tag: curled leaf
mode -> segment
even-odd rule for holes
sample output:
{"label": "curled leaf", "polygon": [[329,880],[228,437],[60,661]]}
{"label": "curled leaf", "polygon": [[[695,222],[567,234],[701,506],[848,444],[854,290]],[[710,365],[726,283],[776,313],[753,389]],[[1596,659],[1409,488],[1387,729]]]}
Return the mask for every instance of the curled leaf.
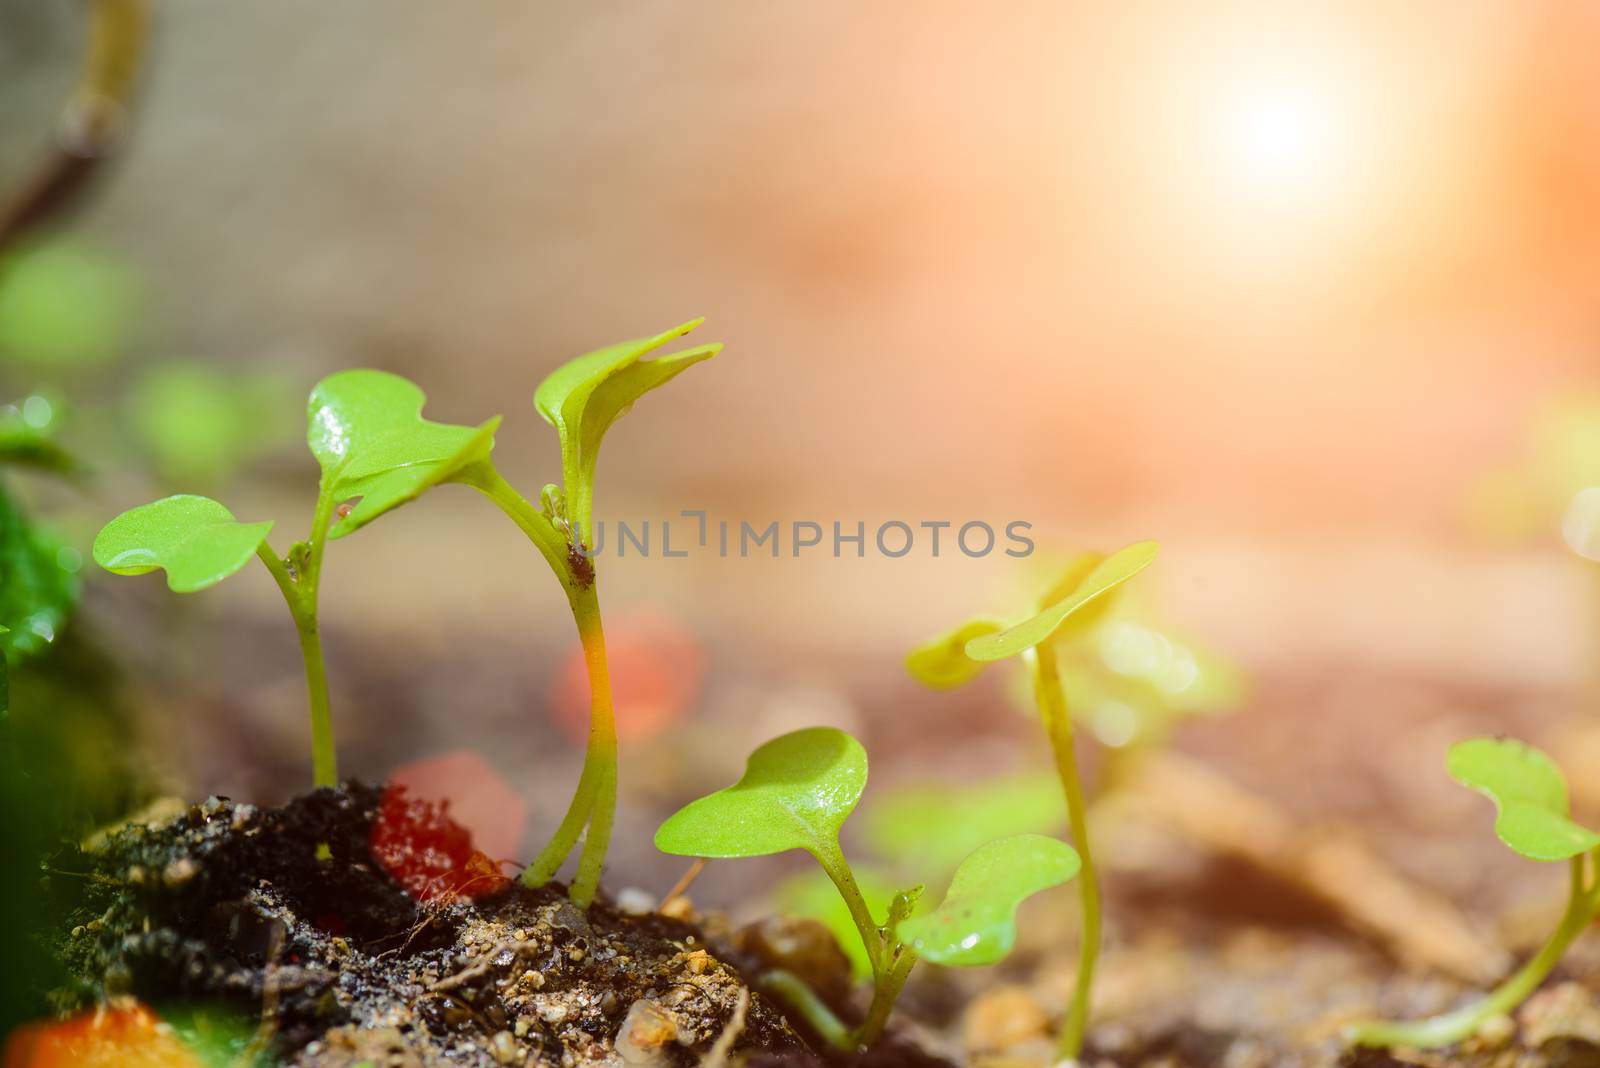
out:
{"label": "curled leaf", "polygon": [[359,369],[328,376],[313,389],[308,402],[308,444],[323,470],[323,492],[340,502],[361,498],[331,529],[331,538],[346,536],[390,510],[416,498],[431,487],[451,480],[471,465],[490,456],[499,416],[475,427],[437,423],[420,416],[427,397],[419,387],[403,377],[375,370]]}
{"label": "curled leaf", "polygon": [[1600,836],[1571,820],[1566,783],[1558,768],[1543,751],[1513,739],[1484,737],[1466,740],[1451,747],[1446,761],[1449,773],[1456,781],[1489,797],[1497,805],[1496,833],[1509,848],[1530,859],[1546,861],[1565,860],[1600,845]]}
{"label": "curled leaf", "polygon": [[916,648],[906,658],[907,671],[920,682],[935,689],[952,689],[964,685],[981,672],[986,665],[969,657],[966,652],[966,645],[972,638],[997,633],[1004,628],[998,621],[974,618]]}
{"label": "curled leaf", "polygon": [[692,802],[667,819],[655,834],[655,846],[668,854],[716,858],[755,857],[801,848],[820,856],[837,850],[838,831],[859,800],[867,779],[867,756],[861,744],[844,731],[819,726],[785,734],[758,747],[748,758],[744,775],[733,785]]}
{"label": "curled leaf", "polygon": [[575,358],[554,371],[537,386],[534,399],[537,410],[557,430],[560,441],[568,517],[578,542],[592,547],[592,509],[594,476],[603,435],[642,395],[662,385],[691,366],[721,352],[722,344],[702,345],[646,361],[640,358],[698,327],[704,319],[694,319],[655,336],[623,342]]}
{"label": "curled leaf", "polygon": [[998,839],[979,847],[958,866],[942,904],[931,913],[903,921],[898,936],[923,958],[942,965],[969,966],[992,964],[1004,958],[1014,946],[1017,934],[1015,914],[1022,901],[1041,891],[1070,881],[1079,871],[1080,859],[1074,848],[1056,838],[1027,834]]}
{"label": "curled leaf", "polygon": [[1094,565],[1069,592],[1060,583],[1051,591],[1062,596],[1028,619],[1001,632],[972,638],[966,645],[966,654],[976,661],[989,662],[1015,655],[1052,637],[1069,617],[1136,575],[1154,561],[1159,547],[1154,541],[1144,541],[1126,547]]}
{"label": "curled leaf", "polygon": [[191,592],[210,587],[243,567],[254,555],[272,527],[272,522],[240,523],[220,502],[198,495],[175,495],[126,511],[104,526],[94,541],[93,558],[105,570],[124,575],[137,575],[164,568],[169,587],[176,592]]}

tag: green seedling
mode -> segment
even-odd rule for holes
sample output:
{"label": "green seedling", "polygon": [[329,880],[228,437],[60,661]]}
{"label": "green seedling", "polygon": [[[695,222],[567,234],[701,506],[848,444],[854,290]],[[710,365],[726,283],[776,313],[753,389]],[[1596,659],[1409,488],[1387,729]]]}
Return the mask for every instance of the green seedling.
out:
{"label": "green seedling", "polygon": [[572,801],[551,840],[522,874],[525,884],[541,887],[555,876],[583,835],[583,846],[569,896],[582,908],[594,899],[608,846],[617,797],[617,740],[605,644],[592,554],[594,481],[600,447],[606,431],[641,397],[696,363],[716,355],[723,346],[711,343],[644,361],[645,356],[693,330],[703,321],[696,319],[652,337],[620,343],[578,357],[554,371],[535,389],[535,408],[558,432],[562,459],[563,485],[546,485],[535,508],[507,483],[486,459],[467,470],[460,479],[484,493],[516,523],[547,561],[566,593],[585,656],[591,692],[591,717],[584,764]]}
{"label": "green seedling", "polygon": [[281,555],[266,541],[273,522],[240,523],[224,505],[203,496],[175,495],[127,511],[103,527],[93,545],[94,558],[105,570],[132,576],[162,568],[172,591],[186,593],[208,588],[244,567],[252,557],[260,559],[278,585],[295,624],[306,673],[311,722],[314,785],[333,786],[338,780],[334,738],[318,619],[318,595],[327,540],[346,535],[440,483],[457,479],[465,468],[488,457],[498,418],[475,427],[440,424],[421,418],[425,395],[415,385],[398,376],[371,370],[355,370],[332,375],[314,387],[307,406],[308,444],[322,471],[309,536]]}
{"label": "green seedling", "polygon": [[1064,842],[1038,835],[1019,835],[986,843],[959,865],[942,906],[924,916],[912,917],[921,886],[895,893],[881,921],[870,907],[839,845],[839,832],[864,791],[868,770],[866,750],[847,733],[831,728],[810,728],[783,735],[754,750],[740,779],[733,785],[690,803],[663,823],[654,837],[658,848],[673,855],[715,858],[757,857],[799,849],[811,853],[837,889],[848,910],[870,966],[874,995],[864,1021],[855,1028],[846,1027],[820,999],[793,975],[779,971],[764,977],[765,988],[791,1002],[825,1040],[846,1051],[869,1046],[881,1035],[895,1001],[918,958],[953,966],[991,965],[1006,956],[1016,942],[1016,907],[1034,893],[1070,881],[1081,867],[1077,853]]}
{"label": "green seedling", "polygon": [[1077,767],[1073,729],[1062,684],[1055,644],[1064,637],[1083,633],[1106,613],[1108,602],[1105,596],[1146,568],[1157,557],[1158,545],[1148,541],[1137,543],[1108,556],[1092,553],[1080,555],[1058,582],[1044,593],[1034,614],[1010,626],[993,618],[969,621],[912,652],[907,659],[908,671],[921,682],[939,688],[950,688],[971,681],[987,664],[1022,654],[1031,654],[1037,707],[1055,759],[1057,774],[1064,792],[1071,833],[1082,860],[1083,876],[1080,881],[1083,921],[1077,980],[1060,1040],[1062,1057],[1074,1060],[1080,1052],[1087,1027],[1093,979],[1100,945],[1101,902],[1088,835],[1085,795]]}
{"label": "green seedling", "polygon": [[1458,743],[1449,751],[1447,767],[1454,780],[1489,797],[1497,807],[1495,830],[1501,841],[1520,855],[1537,861],[1570,863],[1569,903],[1555,931],[1530,960],[1486,997],[1450,1012],[1423,1020],[1403,1022],[1375,1021],[1354,1025],[1345,1032],[1350,1042],[1360,1046],[1437,1048],[1470,1038],[1489,1017],[1511,1012],[1542,983],[1571,944],[1600,913],[1600,835],[1571,820],[1566,782],[1556,765],[1542,751],[1509,738],[1477,738]]}
{"label": "green seedling", "polygon": [[558,369],[537,388],[534,405],[559,433],[565,486],[545,485],[537,507],[520,495],[495,468],[491,455],[499,416],[475,426],[441,424],[421,418],[425,395],[415,384],[397,376],[367,369],[331,375],[314,389],[308,407],[308,443],[323,471],[310,534],[283,559],[266,544],[270,523],[240,523],[221,505],[206,498],[179,495],[135,509],[108,524],[95,543],[95,559],[109,570],[131,575],[164,568],[171,588],[183,593],[215,584],[258,556],[277,580],[300,634],[311,702],[315,782],[324,786],[337,781],[327,688],[317,622],[317,596],[326,541],[343,537],[437,485],[459,482],[479,490],[506,513],[538,549],[563,586],[583,645],[591,690],[591,723],[584,766],[571,805],[549,843],[523,873],[524,883],[539,887],[553,878],[588,828],[569,896],[584,908],[594,899],[609,842],[617,790],[617,739],[593,561],[590,557],[595,470],[603,435],[639,397],[722,349],[714,343],[646,361],[641,358],[700,325],[697,319],[651,338],[626,342],[581,356]]}

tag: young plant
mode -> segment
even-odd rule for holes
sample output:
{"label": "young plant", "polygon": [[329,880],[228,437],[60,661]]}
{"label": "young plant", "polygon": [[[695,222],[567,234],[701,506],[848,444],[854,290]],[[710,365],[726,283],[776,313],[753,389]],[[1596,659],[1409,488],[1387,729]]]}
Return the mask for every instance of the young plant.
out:
{"label": "young plant", "polygon": [[318,619],[318,598],[326,541],[348,534],[440,483],[457,479],[464,469],[488,457],[499,417],[474,427],[439,424],[420,417],[426,395],[406,379],[379,371],[355,370],[332,375],[316,385],[307,403],[308,444],[322,471],[309,535],[280,556],[266,541],[273,522],[242,523],[220,502],[196,495],[174,495],[124,512],[105,526],[95,540],[92,556],[104,569],[129,576],[164,569],[170,589],[183,594],[208,588],[244,567],[253,556],[261,560],[278,585],[296,627],[306,675],[311,724],[314,786],[334,786],[338,781],[335,747]]}
{"label": "young plant", "polygon": [[514,521],[546,559],[566,593],[585,656],[591,694],[590,729],[583,768],[572,801],[551,840],[522,874],[526,885],[542,886],[553,878],[583,835],[584,842],[569,896],[582,908],[594,899],[609,842],[617,796],[617,738],[592,551],[594,547],[593,505],[596,464],[604,434],[641,396],[722,350],[721,344],[707,344],[645,361],[645,356],[700,325],[699,318],[649,338],[628,341],[580,356],[557,369],[536,388],[535,408],[559,433],[564,483],[545,485],[537,509],[503,479],[486,457],[461,473],[460,480],[484,493]]}
{"label": "young plant", "polygon": [[1496,834],[1510,849],[1532,860],[1570,863],[1569,903],[1555,931],[1527,963],[1485,997],[1453,1011],[1422,1020],[1403,1022],[1374,1021],[1353,1025],[1345,1031],[1349,1041],[1360,1046],[1432,1048],[1446,1046],[1470,1037],[1489,1017],[1511,1012],[1541,984],[1573,941],[1600,913],[1600,835],[1570,820],[1566,780],[1546,753],[1518,741],[1504,738],[1475,738],[1453,745],[1446,760],[1449,774],[1458,782],[1489,797],[1497,807]]}
{"label": "young plant", "polygon": [[1074,1060],[1080,1052],[1087,1027],[1093,979],[1100,944],[1101,916],[1100,894],[1087,832],[1086,802],[1077,767],[1073,731],[1058,666],[1056,641],[1091,625],[1105,611],[1106,595],[1147,567],[1157,557],[1157,544],[1146,540],[1105,557],[1091,552],[1078,557],[1059,581],[1044,593],[1037,613],[1011,626],[992,619],[974,619],[915,650],[907,657],[908,670],[920,681],[935,688],[955,688],[975,678],[988,663],[1031,652],[1037,706],[1055,759],[1057,773],[1065,795],[1070,829],[1082,860],[1083,876],[1080,882],[1083,922],[1077,979],[1060,1040],[1062,1057]]}
{"label": "young plant", "polygon": [[654,837],[657,848],[674,855],[715,858],[757,857],[801,848],[813,856],[837,889],[851,915],[871,969],[874,995],[864,1021],[855,1028],[846,1027],[820,999],[794,975],[780,971],[769,973],[762,982],[768,990],[788,1000],[829,1043],[847,1051],[869,1046],[881,1035],[894,1002],[919,957],[952,967],[991,964],[1007,956],[1016,941],[1016,908],[1031,895],[1073,879],[1080,868],[1079,856],[1065,842],[1038,835],[1020,835],[988,842],[970,855],[957,869],[943,904],[929,915],[911,917],[921,886],[896,893],[882,921],[869,908],[840,846],[839,832],[865,789],[868,757],[858,741],[834,728],[810,728],[783,735],[757,748],[749,757],[742,777],[733,785],[690,803],[662,824]]}

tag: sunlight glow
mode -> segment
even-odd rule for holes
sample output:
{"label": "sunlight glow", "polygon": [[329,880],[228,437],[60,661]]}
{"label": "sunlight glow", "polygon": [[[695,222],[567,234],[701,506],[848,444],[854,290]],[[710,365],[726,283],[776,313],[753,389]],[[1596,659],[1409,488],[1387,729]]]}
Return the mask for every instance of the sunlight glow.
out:
{"label": "sunlight glow", "polygon": [[1277,74],[1239,81],[1222,94],[1215,121],[1217,146],[1222,156],[1222,177],[1247,195],[1296,200],[1315,199],[1336,195],[1351,165],[1355,147],[1351,142],[1349,102],[1339,97],[1335,87],[1302,75]]}

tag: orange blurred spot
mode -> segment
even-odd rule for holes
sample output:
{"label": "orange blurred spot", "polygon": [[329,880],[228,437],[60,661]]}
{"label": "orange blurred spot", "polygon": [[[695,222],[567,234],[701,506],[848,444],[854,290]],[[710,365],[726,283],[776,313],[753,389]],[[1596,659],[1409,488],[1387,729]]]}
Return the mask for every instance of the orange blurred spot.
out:
{"label": "orange blurred spot", "polygon": [[408,763],[394,769],[388,777],[387,785],[401,787],[413,798],[448,803],[450,817],[469,832],[476,846],[492,858],[514,858],[522,842],[527,814],[525,802],[480,755],[469,750],[460,750]]}
{"label": "orange blurred spot", "polygon": [[33,1024],[16,1029],[6,1044],[3,1068],[204,1068],[203,1062],[184,1045],[173,1030],[141,1005],[130,1008],[105,1008],[62,1022]]}
{"label": "orange blurred spot", "polygon": [[373,824],[368,846],[372,855],[403,888],[424,905],[445,905],[459,898],[478,898],[498,893],[511,883],[496,861],[474,847],[472,833],[449,816],[449,802],[407,798],[405,786],[392,783],[385,788],[379,813]]}
{"label": "orange blurred spot", "polygon": [[[606,641],[618,735],[622,741],[641,741],[655,736],[688,713],[699,691],[703,667],[703,653],[694,636],[671,616],[654,608],[627,613],[606,625]],[[575,642],[566,656],[554,688],[553,703],[556,724],[579,741],[587,739],[590,700],[587,670],[581,646]]]}

